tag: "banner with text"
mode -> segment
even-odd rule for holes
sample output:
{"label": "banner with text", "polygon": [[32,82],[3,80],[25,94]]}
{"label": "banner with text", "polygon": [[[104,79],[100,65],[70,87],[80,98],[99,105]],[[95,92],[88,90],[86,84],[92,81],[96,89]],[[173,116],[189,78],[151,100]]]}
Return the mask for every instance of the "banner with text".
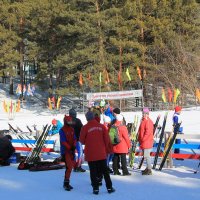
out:
{"label": "banner with text", "polygon": [[132,90],[128,91],[123,91],[109,92],[93,93],[87,93],[86,95],[86,99],[91,101],[92,100],[106,99],[107,100],[121,99],[130,98],[142,98],[143,93],[142,90]]}

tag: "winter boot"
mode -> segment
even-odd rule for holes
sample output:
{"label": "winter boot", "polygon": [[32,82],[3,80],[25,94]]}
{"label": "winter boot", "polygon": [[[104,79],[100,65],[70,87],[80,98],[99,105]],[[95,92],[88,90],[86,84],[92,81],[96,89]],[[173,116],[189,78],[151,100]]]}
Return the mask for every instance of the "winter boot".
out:
{"label": "winter boot", "polygon": [[95,187],[93,189],[93,194],[98,195],[99,193],[99,188]]}
{"label": "winter boot", "polygon": [[112,193],[116,191],[115,190],[112,186],[112,188],[109,188],[107,189],[108,193]]}
{"label": "winter boot", "polygon": [[119,170],[115,170],[117,171],[114,171],[114,175],[121,175],[121,171],[120,173]]}
{"label": "winter boot", "polygon": [[81,166],[79,167],[77,167],[77,172],[86,172],[85,168],[84,170]]}
{"label": "winter boot", "polygon": [[69,184],[69,180],[65,179],[64,182],[63,186],[65,190],[69,191],[74,188]]}
{"label": "winter boot", "polygon": [[147,169],[143,171],[142,174],[143,175],[152,175],[152,170],[151,169]]}
{"label": "winter boot", "polygon": [[113,173],[113,170],[111,168],[107,167],[109,173]]}

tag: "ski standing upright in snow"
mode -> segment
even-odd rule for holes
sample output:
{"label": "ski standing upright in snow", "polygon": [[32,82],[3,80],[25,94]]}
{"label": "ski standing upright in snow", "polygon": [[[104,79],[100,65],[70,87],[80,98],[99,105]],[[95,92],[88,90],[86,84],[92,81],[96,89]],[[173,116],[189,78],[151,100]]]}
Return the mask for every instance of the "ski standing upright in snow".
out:
{"label": "ski standing upright in snow", "polygon": [[157,164],[158,159],[162,144],[162,140],[163,142],[165,128],[168,114],[168,112],[166,112],[164,118],[162,127],[159,141],[157,148],[157,149],[154,160],[153,169],[155,169]]}

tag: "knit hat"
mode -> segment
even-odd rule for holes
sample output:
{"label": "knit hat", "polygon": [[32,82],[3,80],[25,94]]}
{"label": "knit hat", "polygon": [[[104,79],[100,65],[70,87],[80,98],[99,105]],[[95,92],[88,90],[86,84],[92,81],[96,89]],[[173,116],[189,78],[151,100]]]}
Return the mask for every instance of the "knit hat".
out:
{"label": "knit hat", "polygon": [[116,120],[119,121],[123,121],[123,116],[121,114],[117,114],[116,116]]}
{"label": "knit hat", "polygon": [[103,118],[105,123],[111,123],[111,119],[108,115],[107,117],[105,114]]}
{"label": "knit hat", "polygon": [[176,113],[177,112],[178,112],[182,110],[182,107],[178,106],[177,106],[174,108]]}
{"label": "knit hat", "polygon": [[71,123],[72,125],[72,117],[70,116],[66,116],[65,114],[64,119],[64,124],[70,125]]}
{"label": "knit hat", "polygon": [[90,111],[88,111],[85,115],[85,116],[88,122],[89,121],[91,120],[94,119],[94,113]]}
{"label": "knit hat", "polygon": [[150,112],[148,107],[144,107],[142,111],[144,113],[149,113]]}
{"label": "knit hat", "polygon": [[69,111],[69,116],[76,118],[77,114],[76,110],[73,108],[72,107]]}
{"label": "knit hat", "polygon": [[57,124],[57,120],[55,119],[52,120],[52,125],[56,126],[55,125]]}
{"label": "knit hat", "polygon": [[117,114],[121,114],[119,113],[121,112],[119,108],[114,108],[113,111],[113,113]]}

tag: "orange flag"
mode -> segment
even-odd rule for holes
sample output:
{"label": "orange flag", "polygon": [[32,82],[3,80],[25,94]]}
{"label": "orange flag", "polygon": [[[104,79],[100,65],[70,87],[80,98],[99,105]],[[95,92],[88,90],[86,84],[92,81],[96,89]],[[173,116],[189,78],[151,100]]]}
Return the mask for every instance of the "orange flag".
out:
{"label": "orange flag", "polygon": [[79,76],[79,83],[82,87],[83,83],[83,80],[82,73],[80,73]]}
{"label": "orange flag", "polygon": [[111,83],[110,82],[109,75],[107,70],[105,68],[105,84]]}
{"label": "orange flag", "polygon": [[169,88],[168,89],[168,102],[172,102],[173,94],[172,90]]}
{"label": "orange flag", "polygon": [[141,71],[139,67],[137,65],[137,72],[140,79],[141,80],[142,80]]}
{"label": "orange flag", "polygon": [[90,88],[92,84],[91,74],[89,72],[88,75],[87,79],[89,83]]}
{"label": "orange flag", "polygon": [[199,102],[200,102],[200,92],[198,88],[196,90],[196,96]]}
{"label": "orange flag", "polygon": [[118,73],[118,81],[120,87],[122,85],[121,72],[120,70]]}

